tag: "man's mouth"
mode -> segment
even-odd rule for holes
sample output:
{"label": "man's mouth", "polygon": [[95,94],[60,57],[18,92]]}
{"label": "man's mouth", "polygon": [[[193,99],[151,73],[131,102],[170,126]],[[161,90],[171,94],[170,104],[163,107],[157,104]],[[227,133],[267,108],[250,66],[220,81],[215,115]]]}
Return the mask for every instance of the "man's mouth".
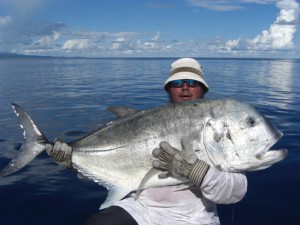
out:
{"label": "man's mouth", "polygon": [[180,95],[180,98],[184,100],[189,100],[191,97],[192,96],[187,94],[184,94]]}

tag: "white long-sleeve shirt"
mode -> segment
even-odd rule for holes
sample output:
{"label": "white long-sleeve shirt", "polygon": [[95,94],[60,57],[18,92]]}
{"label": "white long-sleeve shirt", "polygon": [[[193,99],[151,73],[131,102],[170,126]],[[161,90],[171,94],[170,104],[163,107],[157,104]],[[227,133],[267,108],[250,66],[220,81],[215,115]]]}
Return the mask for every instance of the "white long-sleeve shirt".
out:
{"label": "white long-sleeve shirt", "polygon": [[211,166],[204,178],[200,189],[195,187],[190,189],[182,189],[182,185],[174,186],[168,186],[143,190],[141,194],[137,200],[134,199],[134,196],[126,198],[114,204],[123,208],[136,220],[139,225],[194,225],[202,225],[206,224],[213,225],[221,224],[220,223],[216,208],[216,204],[228,204],[240,201],[246,193],[247,189],[247,180],[245,175],[241,173],[232,173],[222,172]]}

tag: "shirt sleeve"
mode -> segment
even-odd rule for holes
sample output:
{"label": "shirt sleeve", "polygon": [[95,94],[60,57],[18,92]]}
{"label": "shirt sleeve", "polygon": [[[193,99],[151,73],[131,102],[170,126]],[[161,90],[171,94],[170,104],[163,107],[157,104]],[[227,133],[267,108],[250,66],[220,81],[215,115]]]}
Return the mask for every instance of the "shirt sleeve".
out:
{"label": "shirt sleeve", "polygon": [[228,204],[235,203],[241,200],[245,195],[247,191],[247,179],[245,173],[237,173],[223,172],[211,166],[208,171],[202,182],[201,187],[202,193],[204,197],[218,204]]}

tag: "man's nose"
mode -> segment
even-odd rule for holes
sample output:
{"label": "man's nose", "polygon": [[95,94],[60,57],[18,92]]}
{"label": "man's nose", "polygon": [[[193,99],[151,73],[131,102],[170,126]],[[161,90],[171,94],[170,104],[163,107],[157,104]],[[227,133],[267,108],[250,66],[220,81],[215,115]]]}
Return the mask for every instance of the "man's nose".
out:
{"label": "man's nose", "polygon": [[188,82],[184,82],[182,88],[183,89],[188,89],[189,87],[187,83]]}

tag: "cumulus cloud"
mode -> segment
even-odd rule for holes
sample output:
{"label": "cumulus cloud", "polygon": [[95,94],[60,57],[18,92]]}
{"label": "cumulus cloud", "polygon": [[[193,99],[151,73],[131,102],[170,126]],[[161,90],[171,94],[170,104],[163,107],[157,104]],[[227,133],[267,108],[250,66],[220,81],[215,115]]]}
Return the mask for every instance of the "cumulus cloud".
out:
{"label": "cumulus cloud", "polygon": [[299,12],[299,4],[293,0],[284,0],[280,1],[276,4],[280,11],[280,12],[274,23],[270,26],[269,30],[265,30],[260,34],[250,41],[252,48],[275,49],[290,49],[294,47],[293,40],[294,35],[296,31],[296,27],[295,23],[297,19]]}
{"label": "cumulus cloud", "polygon": [[75,39],[71,40],[68,40],[63,44],[62,49],[71,50],[75,50],[73,49],[78,50],[85,49],[89,48],[89,40],[87,39]]}
{"label": "cumulus cloud", "polygon": [[160,32],[157,32],[154,37],[153,37],[148,41],[146,41],[143,45],[144,49],[155,49],[159,48]]}
{"label": "cumulus cloud", "polygon": [[43,36],[35,42],[34,46],[36,47],[34,48],[43,49],[51,49],[53,48],[53,44],[60,38],[61,34],[59,32],[55,32],[54,30],[54,32],[50,34],[52,35]]}
{"label": "cumulus cloud", "polygon": [[0,37],[2,41],[1,49],[4,50],[10,46],[12,46],[19,49],[23,47],[31,49],[35,49],[42,48],[44,49],[51,48],[51,42],[57,41],[59,36],[59,31],[66,28],[66,25],[62,23],[42,22],[35,22],[38,15],[42,12],[48,1],[46,0],[28,0],[24,1],[16,0],[0,0],[1,7],[5,7],[10,14],[10,15],[4,17],[0,17]]}
{"label": "cumulus cloud", "polygon": [[299,5],[296,1],[292,0],[281,0],[283,1],[278,1],[277,4],[276,4],[279,9],[281,9],[279,16],[277,18],[275,23],[280,24],[280,23],[285,24],[294,24],[296,21],[298,17],[299,11]]}
{"label": "cumulus cloud", "polygon": [[247,40],[240,39],[230,40],[223,46],[221,50],[230,51],[239,51],[246,50],[250,51],[265,50],[286,50],[291,49],[295,47],[293,41],[294,36],[296,32],[296,28],[297,20],[299,12],[299,4],[294,0],[281,0],[276,3],[276,5],[280,10],[279,14],[273,24],[272,23],[268,30],[263,30],[262,32],[252,39],[245,39]]}
{"label": "cumulus cloud", "polygon": [[112,45],[111,49],[114,50],[121,49],[124,44],[126,40],[126,39],[123,35],[122,37],[118,37],[112,44]]}
{"label": "cumulus cloud", "polygon": [[[230,40],[226,40],[222,37],[208,40],[201,40],[197,38],[188,40],[180,40],[175,37],[169,38],[170,33],[156,32],[108,32],[78,29],[72,29],[63,23],[53,22],[36,22],[37,16],[47,4],[47,0],[28,0],[24,1],[16,0],[0,0],[1,7],[4,4],[12,9],[10,15],[4,16],[0,16],[0,49],[17,49],[17,53],[48,55],[56,56],[60,55],[96,57],[131,55],[136,56],[178,56],[188,54],[192,56],[214,56],[222,54],[227,54],[231,56],[238,53],[244,55],[252,53],[273,50],[279,51],[293,49],[295,48],[293,41],[296,31],[297,20],[299,12],[299,5],[296,0],[185,0],[189,5],[195,8],[200,7],[212,10],[219,11],[239,10],[247,8],[251,4],[276,4],[279,10],[279,13],[275,21],[266,29],[251,38],[247,39],[238,38]],[[171,4],[160,3],[152,1],[146,5],[149,8],[161,10],[175,6]],[[8,44],[14,47],[7,48]]]}

